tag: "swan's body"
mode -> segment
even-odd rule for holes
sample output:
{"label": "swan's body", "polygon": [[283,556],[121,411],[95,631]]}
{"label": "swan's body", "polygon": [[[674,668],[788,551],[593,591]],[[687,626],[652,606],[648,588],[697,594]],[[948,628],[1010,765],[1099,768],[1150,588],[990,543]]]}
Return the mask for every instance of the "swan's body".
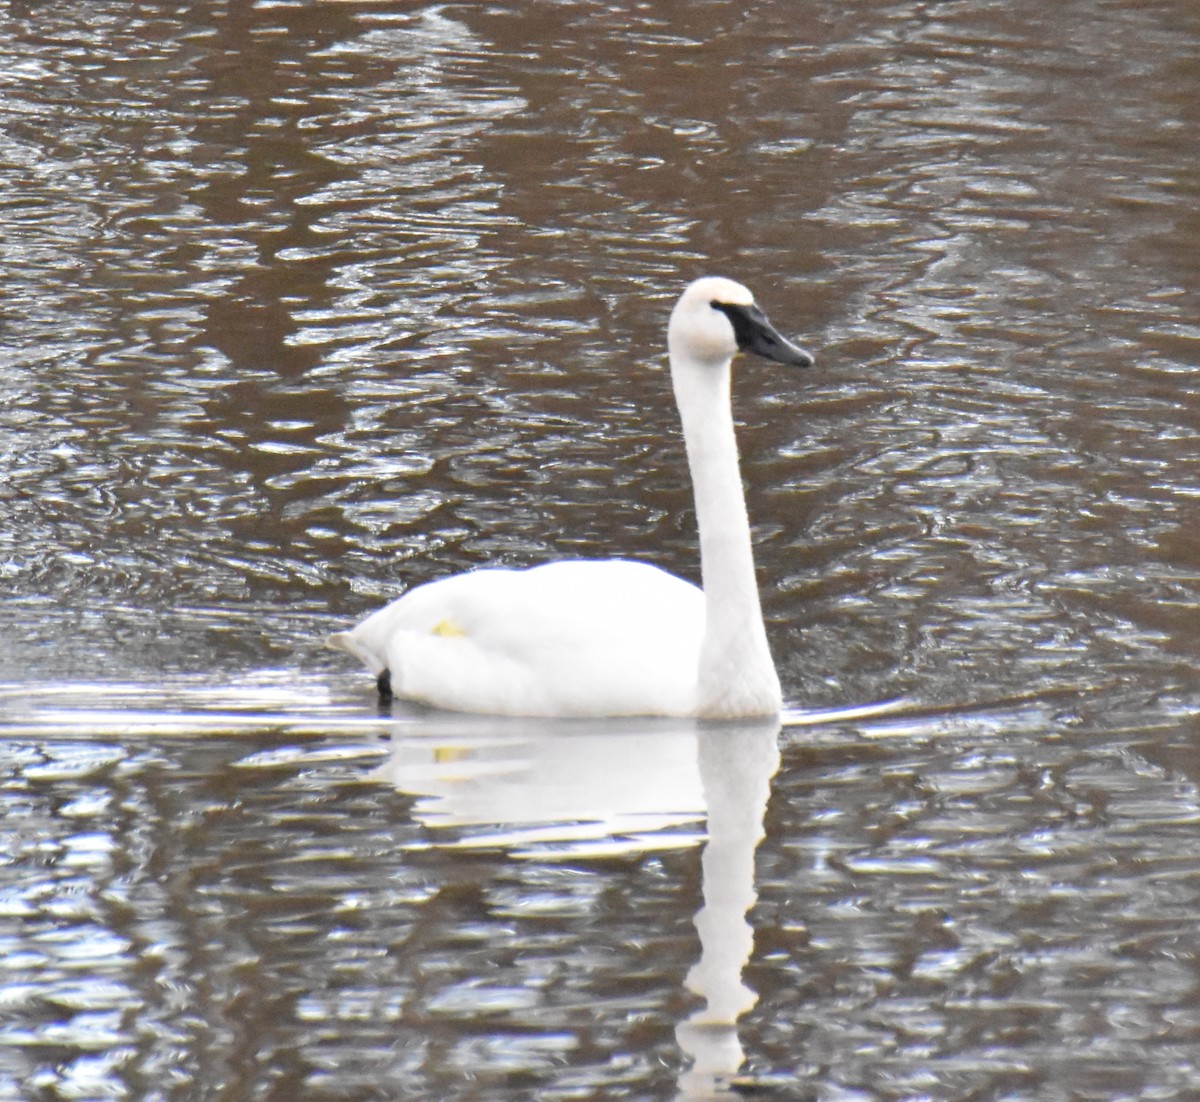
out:
{"label": "swan's body", "polygon": [[668,334],[672,379],[683,425],[700,533],[703,590],[653,566],[624,560],[568,560],[523,570],[483,569],[419,586],[330,641],[358,657],[379,680],[380,693],[452,710],[509,715],[584,717],[649,715],[730,718],[775,715],[781,707],[781,693],[761,615],[730,402],[730,364],[735,353],[744,349],[788,365],[809,366],[813,358],[775,333],[745,287],[726,279],[708,276],[689,285],[672,311]]}
{"label": "swan's body", "polygon": [[540,716],[687,715],[692,705],[704,625],[704,597],[697,587],[653,566],[625,560],[567,560],[529,569],[482,569],[422,585],[365,619],[342,643],[360,657],[377,677],[388,671],[391,690],[400,696],[458,711]]}

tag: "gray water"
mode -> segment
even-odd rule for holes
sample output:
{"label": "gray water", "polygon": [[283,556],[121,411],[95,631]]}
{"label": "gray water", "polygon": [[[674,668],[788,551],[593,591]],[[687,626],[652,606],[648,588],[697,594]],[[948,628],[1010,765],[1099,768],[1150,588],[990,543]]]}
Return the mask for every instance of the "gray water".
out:
{"label": "gray water", "polygon": [[[1183,1102],[1200,1095],[1200,642],[1200,12],[1189,2],[698,2],[477,4],[9,1],[0,24],[0,1099],[811,1099],[826,1102]],[[695,521],[663,356],[665,314],[685,281],[711,270],[747,282],[779,327],[818,355],[807,374],[741,362],[735,395],[765,614],[789,706],[781,730],[644,723],[556,724],[378,712],[370,679],[320,640],[411,585],[482,564],[622,553],[696,578]]]}

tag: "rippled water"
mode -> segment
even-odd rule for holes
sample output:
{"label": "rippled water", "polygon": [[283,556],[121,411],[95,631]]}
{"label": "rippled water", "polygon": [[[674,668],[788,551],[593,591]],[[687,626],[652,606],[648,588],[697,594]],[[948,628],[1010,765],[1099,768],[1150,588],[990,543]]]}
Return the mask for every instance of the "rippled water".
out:
{"label": "rippled water", "polygon": [[[829,1102],[1188,1100],[1200,1090],[1198,942],[1200,491],[1200,17],[1189,3],[757,3],[537,4],[12,2],[0,8],[0,749],[0,1098],[701,1099],[726,1091]],[[368,681],[320,639],[410,584],[480,564],[621,551],[695,577],[694,519],[662,354],[665,313],[683,281],[709,270],[743,279],[781,327],[819,355],[803,378],[746,362],[736,384],[742,451],[771,637],[791,710],[780,732],[667,724],[563,725],[378,714]]]}

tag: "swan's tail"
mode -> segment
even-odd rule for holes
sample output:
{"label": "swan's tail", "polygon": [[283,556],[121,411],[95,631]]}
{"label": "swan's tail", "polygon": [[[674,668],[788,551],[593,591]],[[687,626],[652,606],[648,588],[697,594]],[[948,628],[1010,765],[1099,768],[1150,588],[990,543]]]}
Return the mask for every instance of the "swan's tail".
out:
{"label": "swan's tail", "polygon": [[356,656],[358,656],[358,652],[355,646],[350,631],[341,631],[328,635],[325,640],[325,644],[331,649],[344,651]]}
{"label": "swan's tail", "polygon": [[344,651],[361,661],[373,676],[378,677],[385,671],[385,665],[378,656],[362,645],[355,635],[353,631],[340,631],[329,635],[326,639],[326,645],[333,649]]}
{"label": "swan's tail", "polygon": [[375,677],[381,705],[389,704],[393,699],[390,671],[379,658],[363,646],[352,631],[342,631],[326,636],[326,645],[333,649],[344,651],[359,659]]}

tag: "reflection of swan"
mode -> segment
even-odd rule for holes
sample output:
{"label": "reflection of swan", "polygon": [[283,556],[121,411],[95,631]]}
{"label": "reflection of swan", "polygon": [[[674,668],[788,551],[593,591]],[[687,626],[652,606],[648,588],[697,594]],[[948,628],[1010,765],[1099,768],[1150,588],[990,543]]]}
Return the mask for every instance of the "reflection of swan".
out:
{"label": "reflection of swan", "polygon": [[777,715],[781,704],[780,689],[762,622],[730,403],[730,367],[733,356],[743,349],[783,364],[809,366],[813,358],[774,331],[747,289],[727,279],[708,277],[692,282],[676,304],[667,329],[671,376],[683,426],[700,532],[703,590],[649,565],[620,560],[557,562],[526,570],[487,569],[436,581],[416,588],[330,641],[358,657],[379,679],[380,692],[451,710],[494,714],[568,717],[663,715],[719,718]]}
{"label": "reflection of swan", "polygon": [[549,857],[674,847],[699,843],[700,835],[692,825],[703,818],[704,802],[697,762],[697,736],[694,724],[626,721],[554,723],[534,721],[507,721],[440,715],[414,724],[396,723],[389,758],[376,769],[375,776],[418,798],[413,814],[428,827],[452,827],[460,845],[508,846],[516,855]]}
{"label": "reflection of swan", "polygon": [[702,858],[704,905],[694,918],[701,943],[701,956],[687,977],[688,988],[705,999],[705,1005],[677,1027],[676,1035],[682,1049],[693,1059],[692,1067],[680,1078],[678,1098],[695,1102],[715,1096],[721,1080],[735,1074],[744,1058],[735,1022],[758,998],[742,981],[742,971],[751,954],[754,936],[745,916],[756,901],[754,858],[757,843],[761,838],[771,779],[779,766],[778,725],[767,724],[739,729],[704,728],[698,733],[699,765],[707,811],[707,840]]}
{"label": "reflection of swan", "polygon": [[377,777],[418,798],[414,813],[426,826],[454,828],[447,845],[504,847],[517,856],[548,859],[690,845],[701,840],[692,824],[707,813],[707,833],[702,860],[704,905],[694,918],[700,941],[700,958],[687,976],[688,987],[706,1003],[676,1029],[677,1040],[692,1065],[679,1080],[679,1098],[694,1102],[711,1097],[721,1081],[736,1072],[743,1059],[735,1022],[757,999],[741,980],[752,949],[752,932],[745,916],[755,901],[754,853],[762,832],[771,779],[779,765],[778,724],[702,725],[634,721],[572,724],[504,721],[442,715],[394,726],[390,757],[375,770]]}

